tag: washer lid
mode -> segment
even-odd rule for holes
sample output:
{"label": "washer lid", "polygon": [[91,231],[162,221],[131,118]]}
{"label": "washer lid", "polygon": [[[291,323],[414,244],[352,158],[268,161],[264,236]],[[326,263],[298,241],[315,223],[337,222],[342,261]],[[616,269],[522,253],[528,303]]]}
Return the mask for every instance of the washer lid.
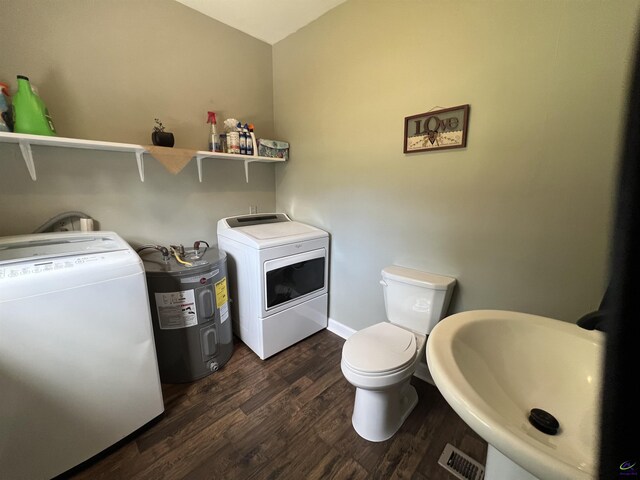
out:
{"label": "washer lid", "polygon": [[245,235],[252,237],[257,240],[267,240],[280,237],[288,237],[301,235],[316,231],[313,227],[294,221],[289,222],[275,223],[252,225],[244,227],[239,227],[237,231],[241,231]]}
{"label": "washer lid", "polygon": [[6,237],[0,238],[0,265],[26,261],[43,261],[49,258],[96,254],[126,250],[130,250],[129,245],[114,232],[94,231],[96,232],[54,232]]}
{"label": "washer lid", "polygon": [[413,333],[387,322],[382,322],[359,331],[352,335],[344,344],[342,358],[353,369],[366,373],[382,373],[402,367],[414,360],[416,353],[416,341]]}
{"label": "washer lid", "polygon": [[256,249],[262,249],[276,246],[302,242],[322,238],[328,238],[327,232],[306,224],[290,220],[286,215],[276,213],[224,218],[218,221],[217,232],[219,237],[227,238]]}

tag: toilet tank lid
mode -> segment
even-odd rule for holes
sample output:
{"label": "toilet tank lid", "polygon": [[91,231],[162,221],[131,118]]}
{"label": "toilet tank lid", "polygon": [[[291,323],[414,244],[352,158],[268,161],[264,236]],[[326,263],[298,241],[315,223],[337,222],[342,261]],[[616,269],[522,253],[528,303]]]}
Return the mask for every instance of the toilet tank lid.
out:
{"label": "toilet tank lid", "polygon": [[451,277],[434,274],[400,266],[393,265],[384,268],[381,273],[384,280],[390,280],[433,289],[438,290],[445,290],[452,287],[456,283],[456,279]]}

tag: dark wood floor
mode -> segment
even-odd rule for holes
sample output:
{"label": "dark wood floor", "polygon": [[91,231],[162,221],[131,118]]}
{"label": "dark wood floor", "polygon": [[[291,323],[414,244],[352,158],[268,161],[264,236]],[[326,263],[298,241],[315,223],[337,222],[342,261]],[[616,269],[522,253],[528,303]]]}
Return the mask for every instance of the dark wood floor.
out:
{"label": "dark wood floor", "polygon": [[163,386],[166,411],[161,420],[101,460],[74,474],[73,479],[324,479],[407,478],[436,480],[454,478],[436,463],[447,441],[484,463],[487,444],[465,425],[433,386],[413,378],[420,399],[418,405],[397,434],[386,442],[376,443],[367,442],[356,434],[350,423],[355,390],[344,378],[340,369],[341,350],[344,340],[327,331],[323,331],[263,362],[242,343],[237,343],[233,357],[222,370],[191,384]]}

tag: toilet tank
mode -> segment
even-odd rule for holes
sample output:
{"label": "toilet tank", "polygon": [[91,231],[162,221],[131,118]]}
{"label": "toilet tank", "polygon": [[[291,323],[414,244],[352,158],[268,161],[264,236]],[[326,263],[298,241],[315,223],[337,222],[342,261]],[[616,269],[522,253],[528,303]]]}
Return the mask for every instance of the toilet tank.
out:
{"label": "toilet tank", "polygon": [[454,278],[420,271],[395,265],[384,268],[381,273],[387,319],[392,323],[419,333],[428,334],[437,323],[446,313],[456,281]]}

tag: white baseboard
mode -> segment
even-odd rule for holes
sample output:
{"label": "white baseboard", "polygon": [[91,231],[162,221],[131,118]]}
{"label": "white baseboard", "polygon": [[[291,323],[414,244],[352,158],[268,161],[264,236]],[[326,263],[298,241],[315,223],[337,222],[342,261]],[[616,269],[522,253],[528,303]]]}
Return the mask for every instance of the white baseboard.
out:
{"label": "white baseboard", "polygon": [[344,339],[348,339],[350,336],[356,332],[356,330],[330,318],[329,317],[328,322],[327,330],[339,336]]}
{"label": "white baseboard", "polygon": [[[333,319],[329,318],[328,323],[327,330],[337,335],[346,340],[353,334],[357,331],[356,330]],[[436,386],[432,378],[427,365],[424,359],[421,359],[416,368],[414,376],[430,384]]]}

